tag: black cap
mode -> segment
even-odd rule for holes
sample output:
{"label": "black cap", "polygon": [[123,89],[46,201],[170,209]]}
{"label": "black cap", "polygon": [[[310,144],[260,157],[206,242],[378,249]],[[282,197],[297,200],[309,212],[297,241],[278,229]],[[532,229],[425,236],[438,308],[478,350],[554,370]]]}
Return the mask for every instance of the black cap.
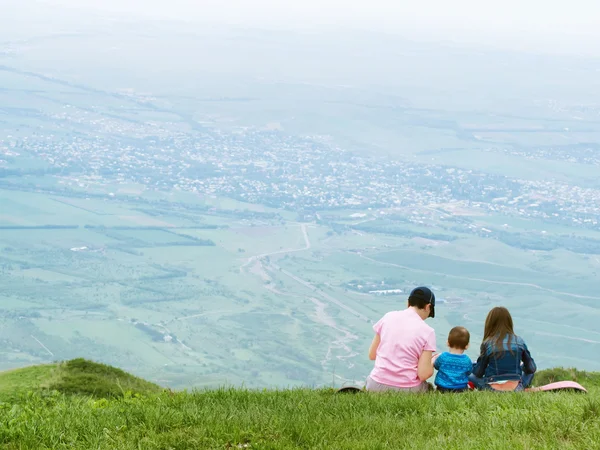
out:
{"label": "black cap", "polygon": [[423,308],[425,305],[430,304],[431,306],[429,315],[430,319],[435,317],[435,296],[433,292],[427,287],[422,286],[416,288],[412,290],[409,296],[409,304],[412,305],[418,306]]}

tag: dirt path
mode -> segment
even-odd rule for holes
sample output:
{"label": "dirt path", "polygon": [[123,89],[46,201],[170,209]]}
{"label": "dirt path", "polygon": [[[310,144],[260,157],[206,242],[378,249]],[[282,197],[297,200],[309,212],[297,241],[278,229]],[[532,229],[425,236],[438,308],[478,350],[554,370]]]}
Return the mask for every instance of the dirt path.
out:
{"label": "dirt path", "polygon": [[34,336],[32,334],[31,336],[46,352],[53,357],[55,356],[53,352],[52,352],[39,340]]}
{"label": "dirt path", "polygon": [[240,270],[242,270],[255,261],[263,259],[270,256],[287,254],[309,250],[311,247],[311,243],[309,237],[308,238],[307,225],[302,223],[300,226],[305,242],[305,246],[301,248],[295,249],[288,249],[269,252],[253,256],[248,259],[247,262],[240,267]]}
{"label": "dirt path", "polygon": [[581,338],[548,332],[538,331],[531,331],[531,333],[544,336],[557,337],[559,338],[572,340],[582,342],[596,344],[600,344],[600,341],[582,338]]}
{"label": "dirt path", "polygon": [[[325,312],[326,304],[315,298],[309,298],[316,305],[315,313],[316,321],[333,329],[343,334],[329,344],[325,357],[321,362],[323,369],[326,370],[326,366],[332,359],[334,350],[339,349],[343,350],[346,354],[336,356],[337,360],[342,360],[351,358],[358,355],[349,345],[352,342],[357,340],[358,336],[350,332],[349,330],[339,327],[335,321]],[[349,364],[349,368],[353,368],[353,364]]]}
{"label": "dirt path", "polygon": [[[327,302],[336,306],[365,321],[369,321],[368,317],[358,312],[326,293],[316,287],[309,282],[289,272],[272,262],[265,266],[263,262],[264,258],[275,255],[281,255],[310,250],[312,246],[307,229],[307,224],[300,225],[305,244],[302,248],[275,251],[261,254],[249,258],[247,262],[240,267],[241,272],[253,263],[249,272],[260,277],[264,281],[270,281],[271,278],[265,269],[273,270],[283,274],[306,287],[318,295]],[[325,309],[327,304],[315,298],[309,298],[315,305],[315,321],[331,328],[342,334],[329,344],[325,357],[321,362],[324,369],[329,362],[333,359],[333,354],[336,349],[340,349],[346,354],[334,356],[336,359],[341,360],[352,358],[358,354],[348,345],[359,338],[359,337],[348,330],[341,327],[327,314]],[[277,293],[280,292],[271,287],[266,286],[266,288]],[[350,369],[354,364],[349,364]]]}
{"label": "dirt path", "polygon": [[600,332],[598,331],[586,329],[579,327],[570,325],[553,323],[553,322],[544,321],[530,318],[521,318],[520,321],[525,322],[530,322],[543,324],[547,325],[554,326],[560,325],[561,328],[567,328],[572,329],[583,332],[587,334],[594,334],[600,336]]}
{"label": "dirt path", "polygon": [[277,271],[291,278],[298,283],[303,285],[330,303],[331,303],[348,312],[358,318],[367,322],[372,322],[369,318],[361,313],[360,313],[318,288],[313,285],[309,282],[293,274],[277,265],[273,263],[270,266]]}
{"label": "dirt path", "polygon": [[231,310],[212,310],[214,311],[209,311],[202,313],[192,315],[183,317],[176,318],[172,319],[167,322],[165,322],[165,325],[175,321],[182,321],[191,319],[205,316],[215,314],[222,314],[233,313],[231,314],[239,313],[239,311]]}

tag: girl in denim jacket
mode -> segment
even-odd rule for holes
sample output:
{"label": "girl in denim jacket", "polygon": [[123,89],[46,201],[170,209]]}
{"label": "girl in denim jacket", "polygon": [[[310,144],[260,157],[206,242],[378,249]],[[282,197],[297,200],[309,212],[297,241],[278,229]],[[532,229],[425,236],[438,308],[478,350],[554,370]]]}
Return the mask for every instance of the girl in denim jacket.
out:
{"label": "girl in denim jacket", "polygon": [[495,307],[488,314],[485,324],[483,341],[480,350],[480,355],[473,367],[473,372],[469,378],[476,388],[482,390],[508,390],[521,391],[530,386],[536,369],[536,365],[523,339],[514,334],[512,317],[507,309],[503,307]]}

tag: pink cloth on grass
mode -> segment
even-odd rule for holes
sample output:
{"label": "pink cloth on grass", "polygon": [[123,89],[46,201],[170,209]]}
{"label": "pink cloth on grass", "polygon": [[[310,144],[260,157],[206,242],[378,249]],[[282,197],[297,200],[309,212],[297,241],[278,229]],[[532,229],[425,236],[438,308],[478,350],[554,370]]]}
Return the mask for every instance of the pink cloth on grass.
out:
{"label": "pink cloth on grass", "polygon": [[375,365],[370,375],[371,379],[379,383],[391,386],[407,388],[418,386],[422,383],[418,378],[417,373],[418,361],[423,351],[436,351],[435,329],[426,324],[412,307],[404,310],[389,312],[373,326],[374,331],[380,336],[381,341],[377,350]]}

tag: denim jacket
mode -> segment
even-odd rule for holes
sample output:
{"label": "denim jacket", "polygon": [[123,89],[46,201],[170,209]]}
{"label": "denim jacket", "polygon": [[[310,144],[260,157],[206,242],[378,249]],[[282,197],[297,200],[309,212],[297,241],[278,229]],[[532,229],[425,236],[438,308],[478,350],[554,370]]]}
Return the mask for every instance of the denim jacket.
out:
{"label": "denim jacket", "polygon": [[523,372],[526,374],[534,374],[537,368],[535,363],[523,339],[515,335],[510,336],[511,340],[509,349],[508,342],[509,334],[503,340],[504,351],[496,347],[493,342],[486,340],[481,345],[480,355],[473,369],[473,374],[479,378],[485,377],[487,382],[510,380],[520,380]]}

